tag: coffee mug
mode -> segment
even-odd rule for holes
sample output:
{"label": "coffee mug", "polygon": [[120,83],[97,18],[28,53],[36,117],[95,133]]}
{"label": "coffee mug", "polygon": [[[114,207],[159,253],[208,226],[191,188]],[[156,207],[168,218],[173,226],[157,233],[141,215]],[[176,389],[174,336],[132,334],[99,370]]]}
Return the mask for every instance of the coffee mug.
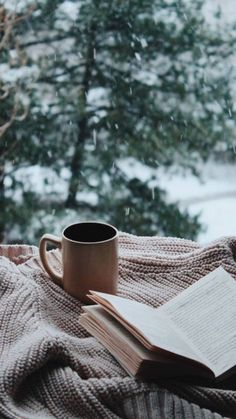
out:
{"label": "coffee mug", "polygon": [[[112,294],[116,294],[117,289],[118,271],[118,232],[116,228],[111,225],[100,222],[90,221],[88,222],[79,222],[68,226],[63,230],[61,238],[50,234],[44,234],[40,240],[39,251],[42,265],[53,281],[62,286],[64,290],[73,296],[84,302],[90,302],[86,296],[90,290],[94,290]],[[62,276],[50,266],[47,255],[47,242],[52,243],[62,251]]]}

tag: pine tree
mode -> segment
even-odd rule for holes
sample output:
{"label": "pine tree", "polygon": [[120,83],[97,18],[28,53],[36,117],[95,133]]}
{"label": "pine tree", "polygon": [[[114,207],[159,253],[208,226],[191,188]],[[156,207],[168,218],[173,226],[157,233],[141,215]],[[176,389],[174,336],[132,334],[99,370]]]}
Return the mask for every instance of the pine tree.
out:
{"label": "pine tree", "polygon": [[[47,198],[45,213],[54,210],[53,217],[65,217],[65,211],[74,209],[81,218],[101,218],[116,224],[118,228],[137,234],[165,234],[195,238],[200,227],[197,217],[191,217],[175,203],[169,203],[165,193],[158,185],[159,169],[176,167],[189,168],[195,173],[199,159],[207,160],[218,149],[231,150],[235,125],[231,84],[234,76],[228,63],[236,42],[229,29],[206,25],[202,11],[203,1],[165,0],[99,1],[84,0],[71,2],[42,0],[27,21],[22,21],[19,31],[20,48],[26,52],[30,65],[38,68],[39,74],[31,93],[30,115],[24,125],[22,143],[29,141],[28,151],[24,149],[24,155],[29,163],[50,167],[59,175],[66,169],[69,174],[67,196],[62,199],[50,193]],[[144,182],[142,174],[133,176],[124,170],[124,163],[138,163],[150,169],[150,178]],[[36,204],[45,207],[45,198]],[[29,198],[29,207],[35,208]]]}

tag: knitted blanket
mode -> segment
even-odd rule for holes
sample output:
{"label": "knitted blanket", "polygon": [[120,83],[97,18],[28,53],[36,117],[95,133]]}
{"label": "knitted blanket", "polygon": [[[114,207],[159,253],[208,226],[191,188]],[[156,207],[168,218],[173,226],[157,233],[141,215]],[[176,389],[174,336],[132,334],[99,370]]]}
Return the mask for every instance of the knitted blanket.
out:
{"label": "knitted blanket", "polygon": [[[51,281],[40,265],[37,248],[28,246],[0,246],[0,418],[31,419],[59,418],[63,419],[84,418],[121,418],[154,419],[209,418],[236,417],[236,382],[235,378],[214,387],[204,381],[170,380],[158,380],[154,383],[146,383],[140,379],[131,378],[104,347],[86,332],[78,322],[82,304]],[[171,298],[209,272],[221,265],[236,279],[236,238],[232,237],[220,239],[205,246],[184,239],[151,237],[141,237],[120,233],[119,240],[119,280],[118,295],[136,300],[157,307]],[[51,251],[49,256],[56,267],[60,266],[60,251]]]}

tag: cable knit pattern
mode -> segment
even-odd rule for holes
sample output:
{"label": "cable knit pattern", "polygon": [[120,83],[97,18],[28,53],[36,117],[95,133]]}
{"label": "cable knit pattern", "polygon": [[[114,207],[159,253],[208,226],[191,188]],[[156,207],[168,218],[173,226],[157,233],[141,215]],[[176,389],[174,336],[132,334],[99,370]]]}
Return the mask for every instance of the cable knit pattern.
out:
{"label": "cable knit pattern", "polygon": [[[147,383],[129,376],[104,347],[86,332],[78,322],[79,316],[82,311],[82,304],[52,282],[42,268],[38,256],[38,248],[31,246],[0,246],[0,418],[25,419],[39,419],[56,418],[61,419],[96,418],[111,419],[119,418],[154,419],[209,418],[236,417],[236,389],[235,378],[214,387],[202,380],[193,381],[181,380],[158,380],[154,383]],[[158,307],[206,274],[221,265],[236,279],[236,237],[223,238],[204,246],[188,240],[172,238],[150,237],[141,237],[120,233],[119,238],[119,280],[118,295],[143,302],[154,307]],[[61,270],[60,254],[58,251],[51,251],[49,255],[54,266]]]}

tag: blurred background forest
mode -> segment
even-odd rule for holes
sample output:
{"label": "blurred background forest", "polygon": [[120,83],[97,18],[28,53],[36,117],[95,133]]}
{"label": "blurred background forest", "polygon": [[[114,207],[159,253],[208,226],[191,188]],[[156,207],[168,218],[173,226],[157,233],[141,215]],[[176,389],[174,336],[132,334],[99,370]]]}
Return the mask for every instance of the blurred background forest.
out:
{"label": "blurred background forest", "polygon": [[206,17],[205,2],[201,0],[112,0],[36,0],[4,0],[0,5],[0,241],[7,243],[15,242],[36,243],[43,232],[59,233],[68,223],[86,219],[96,219],[111,222],[121,230],[140,235],[159,234],[197,239],[202,227],[199,215],[190,213],[180,202],[184,191],[184,185],[176,192],[174,200],[170,198],[162,181],[163,174],[201,177],[203,165],[210,159],[215,162],[234,165],[236,153],[235,61],[236,25],[232,20],[226,24],[219,7],[214,9],[210,21]]}

